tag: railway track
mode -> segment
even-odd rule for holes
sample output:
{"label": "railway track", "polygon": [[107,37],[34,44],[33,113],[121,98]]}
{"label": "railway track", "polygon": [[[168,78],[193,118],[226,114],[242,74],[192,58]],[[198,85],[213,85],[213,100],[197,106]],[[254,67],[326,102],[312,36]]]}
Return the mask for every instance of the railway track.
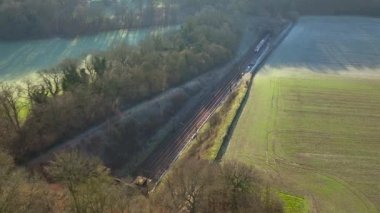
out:
{"label": "railway track", "polygon": [[[183,126],[179,128],[175,135],[154,150],[150,156],[139,166],[135,173],[136,176],[143,176],[158,182],[161,178],[170,167],[172,163],[176,161],[182,151],[197,134],[199,130],[208,120],[213,114],[214,112],[227,98],[241,78],[242,72],[254,72],[254,69],[245,69],[247,66],[252,64],[257,68],[257,62],[263,52],[268,51],[269,46],[270,36],[266,35],[256,45],[251,48],[243,59],[234,67],[232,71],[219,81],[213,89],[203,97],[200,105],[194,110],[194,114]],[[260,45],[259,51],[258,49],[258,45]]]}

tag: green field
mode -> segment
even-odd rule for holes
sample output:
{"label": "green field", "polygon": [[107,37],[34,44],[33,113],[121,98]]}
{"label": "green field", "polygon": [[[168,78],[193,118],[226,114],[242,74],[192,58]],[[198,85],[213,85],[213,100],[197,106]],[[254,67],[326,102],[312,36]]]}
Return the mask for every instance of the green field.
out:
{"label": "green field", "polygon": [[[338,18],[328,17],[324,18],[308,17],[301,19],[289,35],[274,53],[265,66],[256,77],[249,98],[234,132],[224,159],[236,159],[265,170],[269,176],[273,178],[276,187],[279,191],[306,199],[307,209],[318,212],[376,212],[380,210],[380,67],[380,54],[380,20],[374,19],[342,17]],[[301,211],[299,204],[295,204],[297,211]],[[285,196],[280,196],[286,199],[295,200]]]}
{"label": "green field", "polygon": [[170,27],[162,27],[150,28],[139,30],[122,30],[100,33],[90,36],[83,36],[72,39],[63,39],[59,38],[38,40],[18,41],[0,41],[0,80],[12,80],[32,73],[39,70],[48,68],[57,64],[61,61],[67,58],[76,58],[95,51],[103,51],[121,43],[125,43],[131,45],[135,45],[147,37],[147,36],[166,32],[178,28],[178,26],[174,26]]}

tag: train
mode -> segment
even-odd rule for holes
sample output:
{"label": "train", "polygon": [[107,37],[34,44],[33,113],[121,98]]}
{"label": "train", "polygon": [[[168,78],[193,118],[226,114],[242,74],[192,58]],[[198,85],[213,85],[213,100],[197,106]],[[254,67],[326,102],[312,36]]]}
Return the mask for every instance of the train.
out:
{"label": "train", "polygon": [[260,52],[263,47],[264,47],[266,43],[270,38],[271,34],[270,36],[270,33],[267,33],[265,37],[261,40],[255,48],[254,51],[256,53]]}
{"label": "train", "polygon": [[[254,50],[255,53],[257,54],[262,51],[262,50],[270,39],[271,37],[271,33],[269,32],[267,32],[263,35],[265,35],[263,39],[261,39],[259,43],[256,46]],[[256,63],[257,58],[256,60],[255,58],[255,61],[247,65],[249,66],[246,67],[246,71],[248,72],[252,72],[255,67]]]}

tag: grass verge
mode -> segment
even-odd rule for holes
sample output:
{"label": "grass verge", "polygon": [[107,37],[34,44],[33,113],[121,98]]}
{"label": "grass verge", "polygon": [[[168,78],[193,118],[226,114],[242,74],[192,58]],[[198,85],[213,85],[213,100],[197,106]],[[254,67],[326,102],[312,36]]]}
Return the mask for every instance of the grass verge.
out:
{"label": "grass verge", "polygon": [[203,125],[198,134],[189,144],[193,144],[187,148],[184,153],[183,158],[194,158],[209,160],[215,160],[220,149],[228,133],[230,127],[248,90],[249,82],[251,75],[245,77],[238,87],[238,88],[227,100],[222,106],[220,106],[206,124]]}

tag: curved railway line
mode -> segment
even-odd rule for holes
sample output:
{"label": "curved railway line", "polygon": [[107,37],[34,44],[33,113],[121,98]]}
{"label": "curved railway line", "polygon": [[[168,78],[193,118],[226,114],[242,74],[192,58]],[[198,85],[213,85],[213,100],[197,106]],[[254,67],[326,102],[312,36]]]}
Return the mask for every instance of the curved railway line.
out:
{"label": "curved railway line", "polygon": [[[256,45],[252,47],[243,59],[239,63],[234,66],[233,70],[220,80],[214,88],[202,98],[201,104],[194,110],[194,115],[181,127],[177,131],[170,139],[164,142],[156,148],[138,168],[135,173],[136,176],[142,176],[158,182],[170,167],[177,159],[182,151],[197,134],[200,128],[205,124],[215,111],[227,98],[231,93],[245,72],[250,72],[254,73],[260,65],[270,49],[270,35],[266,34]],[[250,69],[245,69],[248,65]],[[241,67],[244,68],[242,73]]]}

